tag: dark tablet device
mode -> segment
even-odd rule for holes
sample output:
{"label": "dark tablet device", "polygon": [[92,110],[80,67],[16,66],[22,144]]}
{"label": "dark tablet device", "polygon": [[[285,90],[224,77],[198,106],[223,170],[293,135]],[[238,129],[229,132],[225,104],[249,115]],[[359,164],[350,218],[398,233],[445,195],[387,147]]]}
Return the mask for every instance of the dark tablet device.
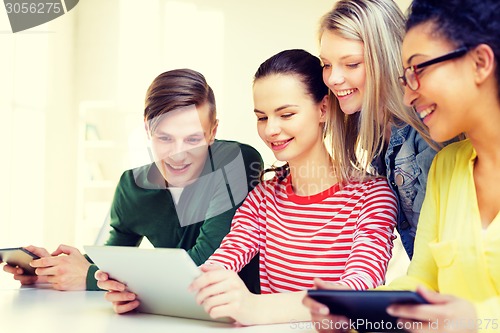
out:
{"label": "dark tablet device", "polygon": [[39,256],[36,255],[25,249],[20,247],[21,248],[6,248],[0,249],[0,261],[7,263],[12,266],[18,266],[23,269],[25,275],[35,275],[35,269],[28,264],[35,259],[39,259]]}
{"label": "dark tablet device", "polygon": [[350,327],[360,332],[405,332],[404,327],[397,323],[397,318],[391,316],[386,312],[386,308],[393,304],[427,304],[428,302],[415,292],[407,291],[377,291],[331,290],[309,290],[307,295],[319,302],[328,306],[330,313],[342,315],[350,319],[349,323]]}

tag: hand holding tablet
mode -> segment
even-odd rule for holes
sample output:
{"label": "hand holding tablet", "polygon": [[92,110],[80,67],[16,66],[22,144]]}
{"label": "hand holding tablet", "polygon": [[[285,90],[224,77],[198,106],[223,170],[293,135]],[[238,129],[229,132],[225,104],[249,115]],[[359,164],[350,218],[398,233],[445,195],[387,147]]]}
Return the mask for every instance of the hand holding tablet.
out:
{"label": "hand holding tablet", "polygon": [[386,310],[391,304],[427,304],[427,301],[418,294],[410,291],[376,291],[372,290],[366,291],[344,290],[308,290],[308,296],[317,301],[328,306],[331,314],[335,314],[342,315],[350,319],[351,328],[353,328],[360,332],[400,332],[404,331],[397,322],[397,318],[389,315]]}
{"label": "hand holding tablet", "polygon": [[17,266],[23,269],[25,275],[35,275],[35,269],[28,264],[35,259],[39,259],[39,256],[21,247],[18,248],[6,248],[0,249],[0,261],[4,262],[10,265],[15,267]]}
{"label": "hand holding tablet", "polygon": [[[202,273],[184,249],[174,248],[166,248],[144,249],[133,247],[107,246],[83,246],[87,253],[91,258],[110,279],[119,281],[120,286],[126,286],[127,290],[134,294],[140,302],[137,308],[139,312],[228,323],[234,321],[229,318],[212,319],[204,310],[202,306],[196,303],[196,295],[190,292],[188,288],[192,281]],[[147,269],[147,275],[143,271]]]}

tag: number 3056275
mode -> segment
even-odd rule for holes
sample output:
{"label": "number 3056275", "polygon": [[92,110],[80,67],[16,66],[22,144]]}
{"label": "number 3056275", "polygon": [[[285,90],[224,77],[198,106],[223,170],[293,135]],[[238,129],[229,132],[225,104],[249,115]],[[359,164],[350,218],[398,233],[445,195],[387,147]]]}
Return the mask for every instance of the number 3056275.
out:
{"label": "number 3056275", "polygon": [[5,3],[5,7],[8,14],[14,13],[15,14],[47,14],[52,13],[57,14],[62,13],[63,9],[60,2],[45,2],[33,3],[23,2],[21,3],[18,2],[14,3]]}

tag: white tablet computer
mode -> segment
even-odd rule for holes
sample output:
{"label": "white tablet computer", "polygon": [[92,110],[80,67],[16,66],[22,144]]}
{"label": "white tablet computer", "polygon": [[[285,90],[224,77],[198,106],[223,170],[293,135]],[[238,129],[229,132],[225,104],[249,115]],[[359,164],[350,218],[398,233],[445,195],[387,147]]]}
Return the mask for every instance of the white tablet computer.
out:
{"label": "white tablet computer", "polygon": [[101,246],[84,246],[85,251],[98,267],[109,274],[113,278],[127,285],[127,289],[135,293],[140,301],[138,311],[147,313],[221,322],[233,322],[228,318],[213,320],[195,300],[195,294],[188,291],[188,287],[191,283],[201,272],[184,249],[168,249],[164,248],[144,249],[133,247]]}

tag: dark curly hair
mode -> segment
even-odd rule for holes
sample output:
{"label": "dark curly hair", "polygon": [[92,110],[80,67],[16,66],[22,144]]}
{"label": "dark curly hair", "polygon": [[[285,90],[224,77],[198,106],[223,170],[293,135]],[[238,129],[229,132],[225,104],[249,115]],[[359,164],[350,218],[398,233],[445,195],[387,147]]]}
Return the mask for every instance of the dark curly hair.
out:
{"label": "dark curly hair", "polygon": [[[472,48],[481,44],[486,44],[490,46],[494,53],[496,63],[497,63],[495,75],[498,84],[500,84],[500,66],[498,66],[498,61],[500,54],[500,0],[414,0],[411,5],[408,11],[408,19],[406,25],[406,32],[419,24],[433,22],[435,34],[450,41],[458,47],[465,46]],[[500,100],[500,88],[498,95]]]}

